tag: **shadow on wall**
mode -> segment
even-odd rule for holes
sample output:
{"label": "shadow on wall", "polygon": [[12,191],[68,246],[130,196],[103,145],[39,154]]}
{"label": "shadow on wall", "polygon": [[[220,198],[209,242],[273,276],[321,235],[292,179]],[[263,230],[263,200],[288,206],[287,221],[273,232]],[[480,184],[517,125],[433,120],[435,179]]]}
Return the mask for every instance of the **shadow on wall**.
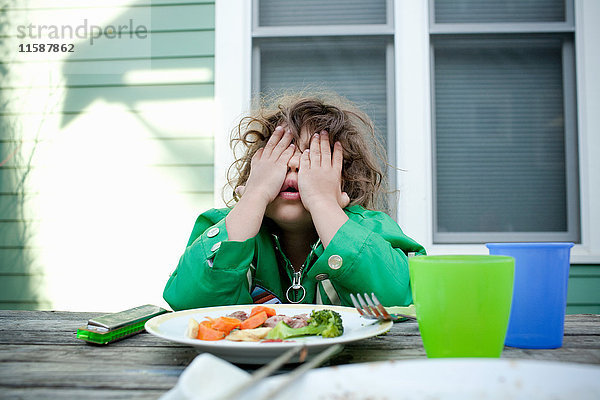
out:
{"label": "shadow on wall", "polygon": [[179,5],[168,7],[129,7],[126,12],[101,25],[94,25],[85,21],[79,27],[88,27],[79,32],[87,32],[87,37],[75,44],[74,50],[65,60],[63,70],[66,93],[63,108],[62,126],[66,126],[94,102],[101,101],[118,105],[122,109],[133,113],[144,126],[155,136],[163,136],[164,132],[158,131],[143,118],[140,105],[149,102],[164,102],[213,97],[213,87],[212,74],[214,49],[212,24],[208,29],[202,25],[204,21],[189,17],[197,16],[202,5],[194,6]]}
{"label": "shadow on wall", "polygon": [[[198,105],[213,99],[214,27],[214,4],[180,4],[155,7],[135,4],[131,7],[123,7],[124,12],[105,23],[94,25],[94,8],[81,8],[81,20],[68,20],[74,29],[87,24],[87,37],[62,38],[62,43],[74,43],[74,50],[61,63],[61,84],[58,88],[47,88],[48,102],[62,106],[40,117],[46,111],[27,105],[17,110],[14,102],[9,103],[18,91],[27,92],[32,88],[22,87],[15,91],[11,71],[15,69],[13,45],[0,45],[0,87],[10,89],[0,91],[0,215],[0,308],[44,309],[53,306],[44,299],[45,273],[52,274],[40,255],[40,243],[31,246],[40,225],[39,212],[29,212],[38,206],[46,193],[28,182],[32,171],[36,173],[41,169],[33,155],[37,148],[58,138],[63,144],[68,133],[74,140],[67,150],[85,156],[86,152],[94,152],[95,144],[122,138],[130,144],[147,144],[150,140],[152,149],[160,147],[160,160],[156,161],[150,155],[140,161],[143,165],[168,170],[167,175],[183,173],[182,181],[196,173],[195,169],[185,170],[189,166],[212,170],[212,137],[193,134],[201,115]],[[0,36],[15,36],[15,22],[10,20],[9,12],[19,12],[17,0],[0,0]],[[70,129],[75,121],[85,113],[97,113],[96,104],[108,105],[107,109],[117,111],[95,119],[99,123],[88,130]],[[136,131],[123,128],[108,138],[102,135],[104,127],[117,128],[123,115],[130,126],[134,126]],[[49,65],[37,62],[40,74],[48,73]],[[104,154],[103,159],[120,167],[111,154]],[[38,132],[31,128],[33,118],[40,120]],[[122,143],[112,143],[105,148],[117,149]],[[42,13],[51,14],[62,10],[49,8]],[[54,89],[62,96],[62,102],[56,102]],[[136,147],[125,150],[135,158]],[[85,191],[93,186],[87,184],[75,190]],[[157,124],[157,110],[165,113]],[[208,174],[207,185],[212,185],[212,173]],[[189,108],[182,113],[179,103]],[[64,216],[73,220],[73,214]],[[146,5],[150,1],[137,1]]]}
{"label": "shadow on wall", "polygon": [[[43,285],[43,275],[36,269],[33,259],[35,250],[29,246],[31,235],[31,225],[25,212],[25,205],[28,200],[26,194],[25,183],[31,168],[30,164],[33,153],[22,149],[23,142],[18,129],[18,118],[9,111],[10,96],[4,90],[0,90],[0,309],[36,309],[48,306],[42,297],[40,289]],[[15,56],[14,48],[7,46],[0,46],[0,87],[13,87],[10,66]],[[11,22],[6,12],[0,12],[0,36],[6,37],[10,34]],[[0,1],[0,9],[12,8],[17,1]]]}
{"label": "shadow on wall", "polygon": [[[112,109],[124,113],[142,127],[146,137],[157,139],[177,139],[195,137],[188,132],[207,122],[197,118],[200,110],[171,105],[188,102],[186,107],[194,100],[212,99],[214,95],[213,71],[214,67],[214,4],[179,4],[171,6],[139,6],[150,2],[139,0],[124,12],[108,22],[96,25],[86,20],[79,25],[87,24],[87,37],[75,43],[75,49],[64,61],[62,71],[64,82],[64,97],[61,127],[67,126],[96,103],[108,104]],[[163,151],[171,155],[168,159],[177,160],[187,159],[181,152],[181,143],[171,140],[160,140]],[[193,163],[199,165],[212,164],[212,145],[210,149],[200,148]],[[187,121],[190,126],[184,134],[172,132]],[[125,128],[120,133],[125,140],[130,133]],[[171,120],[167,123],[156,123],[156,119]],[[115,115],[106,115],[106,120],[113,120]],[[149,3],[163,3],[153,0]]]}

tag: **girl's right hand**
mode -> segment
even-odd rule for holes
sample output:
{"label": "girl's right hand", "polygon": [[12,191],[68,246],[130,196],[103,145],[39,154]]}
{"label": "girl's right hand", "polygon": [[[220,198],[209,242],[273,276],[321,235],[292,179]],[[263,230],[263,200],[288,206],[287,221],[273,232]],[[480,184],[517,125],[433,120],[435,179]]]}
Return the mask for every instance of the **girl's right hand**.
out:
{"label": "girl's right hand", "polygon": [[251,196],[261,200],[265,206],[274,200],[279,194],[287,173],[288,167],[288,163],[294,154],[295,148],[291,142],[293,137],[290,131],[279,126],[274,131],[264,148],[259,149],[252,158],[250,174],[245,186],[236,188],[238,194],[242,194],[247,197]]}

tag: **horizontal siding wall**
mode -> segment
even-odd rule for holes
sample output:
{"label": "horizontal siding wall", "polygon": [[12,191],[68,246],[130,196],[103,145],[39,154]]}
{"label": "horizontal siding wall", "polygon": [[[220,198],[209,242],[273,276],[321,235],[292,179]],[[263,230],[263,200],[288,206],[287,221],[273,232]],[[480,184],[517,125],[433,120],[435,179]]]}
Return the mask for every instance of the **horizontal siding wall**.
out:
{"label": "horizontal siding wall", "polygon": [[600,265],[571,265],[568,290],[567,307],[567,313],[571,314],[584,313],[600,314]]}
{"label": "horizontal siding wall", "polygon": [[[190,0],[105,0],[101,2],[77,0],[3,0],[0,18],[0,225],[0,309],[30,309],[117,310],[149,302],[161,305],[162,287],[177,262],[197,214],[213,205],[214,139],[214,1]],[[52,44],[73,45],[73,52],[18,52],[19,45]],[[90,38],[92,25],[104,32]],[[84,38],[76,36],[77,28],[88,33]]]}

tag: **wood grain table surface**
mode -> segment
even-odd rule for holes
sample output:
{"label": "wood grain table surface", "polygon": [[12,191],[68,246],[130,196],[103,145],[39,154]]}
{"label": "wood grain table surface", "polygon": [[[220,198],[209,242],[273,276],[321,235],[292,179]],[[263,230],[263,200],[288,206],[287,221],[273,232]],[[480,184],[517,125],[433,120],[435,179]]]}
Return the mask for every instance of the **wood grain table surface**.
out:
{"label": "wood grain table surface", "polygon": [[[55,399],[86,398],[95,399],[138,398],[151,399],[158,398],[175,385],[180,374],[199,353],[194,348],[166,341],[144,332],[106,346],[89,345],[75,337],[76,330],[85,324],[87,320],[103,313],[48,311],[24,311],[0,310],[0,398],[28,399],[32,398]],[[600,315],[566,315],[564,343],[560,349],[536,350],[505,347],[502,358],[530,359],[595,364],[600,364]],[[387,334],[346,345],[343,351],[330,360],[325,366],[381,361],[426,358],[417,322],[396,323]],[[240,365],[250,372],[258,366]]]}

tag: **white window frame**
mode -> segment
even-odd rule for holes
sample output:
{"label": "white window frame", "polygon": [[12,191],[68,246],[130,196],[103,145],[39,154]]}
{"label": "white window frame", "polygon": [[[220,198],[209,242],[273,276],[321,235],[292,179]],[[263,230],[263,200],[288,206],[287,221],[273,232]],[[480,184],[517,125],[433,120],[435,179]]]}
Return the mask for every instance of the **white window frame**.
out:
{"label": "white window frame", "polygon": [[[485,232],[442,232],[438,230],[437,222],[437,199],[434,191],[433,202],[434,240],[438,243],[480,243],[484,240],[488,242],[503,242],[508,240],[526,242],[534,238],[539,241],[570,241],[579,240],[580,233],[579,192],[578,184],[576,102],[574,85],[576,81],[574,54],[574,43],[561,35],[574,34],[573,0],[562,0],[565,5],[565,21],[549,23],[526,22],[514,23],[436,23],[434,13],[429,11],[429,24],[430,40],[434,35],[439,44],[431,43],[431,58],[435,64],[434,52],[438,45],[443,49],[444,36],[453,36],[450,42],[455,43],[462,40],[486,40],[485,34],[523,34],[527,37],[534,37],[534,34],[558,34],[557,39],[562,40],[562,61],[564,112],[564,141],[566,184],[565,188],[566,202],[566,231],[562,232]],[[436,132],[435,123],[432,127],[432,141],[435,143]],[[429,10],[433,11],[436,0],[429,0]],[[452,34],[470,35],[468,39],[460,39]],[[431,88],[432,104],[435,104],[435,88]],[[434,66],[430,68],[431,82],[434,82]],[[435,170],[435,144],[433,148],[433,170]],[[432,187],[436,188],[434,173]],[[435,109],[431,120],[435,121]]]}
{"label": "white window frame", "polygon": [[[398,210],[398,221],[405,233],[424,245],[429,254],[488,254],[484,244],[433,244],[432,141],[429,18],[429,1],[394,0],[395,82],[396,159],[398,163],[397,186],[400,191]],[[596,0],[575,0],[575,41],[577,93],[577,116],[578,132],[581,240],[572,250],[571,262],[585,264],[600,263],[600,157],[597,153],[600,149],[600,81],[600,51],[596,38],[600,37],[600,3]],[[215,206],[222,205],[221,190],[225,182],[225,173],[233,158],[229,146],[229,133],[244,112],[248,110],[251,98],[252,28],[252,2],[245,0],[216,0],[215,35],[215,101],[217,109],[215,139]]]}

